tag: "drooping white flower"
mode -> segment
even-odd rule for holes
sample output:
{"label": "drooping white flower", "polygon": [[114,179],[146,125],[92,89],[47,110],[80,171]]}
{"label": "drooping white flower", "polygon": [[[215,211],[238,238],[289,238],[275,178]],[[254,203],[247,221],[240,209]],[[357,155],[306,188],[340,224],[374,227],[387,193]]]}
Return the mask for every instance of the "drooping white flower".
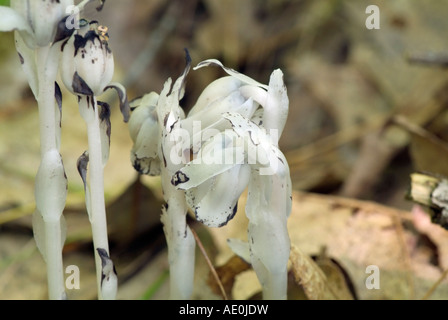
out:
{"label": "drooping white flower", "polygon": [[[177,254],[171,253],[170,263],[174,274],[181,272],[179,262],[187,257],[185,246],[177,240],[176,231],[185,228],[183,211],[186,202],[194,212],[197,220],[211,227],[220,227],[228,223],[235,215],[239,198],[244,190],[249,186],[249,196],[245,211],[250,221],[248,233],[252,243],[239,245],[237,251],[245,256],[253,265],[264,288],[266,298],[284,299],[286,295],[286,266],[289,255],[289,239],[286,227],[286,221],[291,209],[291,184],[288,165],[284,156],[277,146],[286,121],[289,104],[281,70],[276,70],[272,73],[269,85],[264,85],[246,76],[224,66],[217,60],[212,59],[200,63],[195,69],[213,65],[221,67],[230,75],[213,82],[206,87],[186,117],[179,105],[188,68],[171,88],[171,80],[167,81],[161,94],[152,93],[135,101],[129,129],[134,143],[131,156],[134,167],[141,173],[154,175],[161,174],[165,197],[171,202],[163,210],[162,220],[169,245]],[[237,247],[234,240],[232,247]]]}
{"label": "drooping white flower", "polygon": [[[188,170],[188,177],[194,175],[195,187],[192,180],[184,183],[182,188],[186,190],[187,201],[194,211],[197,219],[212,227],[218,227],[226,224],[234,217],[238,200],[249,181],[247,163],[254,164],[261,161],[266,163],[271,159],[255,159],[261,156],[260,151],[262,146],[257,143],[256,139],[260,139],[260,133],[266,137],[263,143],[273,147],[277,146],[287,118],[289,103],[283,80],[283,75],[280,70],[276,70],[272,73],[269,85],[264,85],[246,76],[224,66],[217,60],[211,59],[199,63],[195,70],[207,66],[220,66],[231,76],[216,80],[204,90],[195,106],[190,112],[184,122],[194,117],[201,119],[205,118],[207,128],[219,128],[222,132],[203,144],[195,160],[190,163],[182,170]],[[241,121],[237,125],[231,122],[223,123],[224,115],[232,113],[248,120],[246,124]],[[235,132],[249,133],[250,140],[245,140],[241,138],[235,139]],[[223,187],[229,184],[235,187],[223,197]],[[205,165],[207,158],[215,158],[214,163]],[[209,179],[200,179],[209,173],[213,174]],[[232,95],[238,95],[240,99],[227,99]],[[248,143],[252,143],[252,147],[243,152]],[[222,160],[215,155],[222,152]],[[267,134],[260,132],[262,128]],[[187,174],[180,170],[179,174]],[[253,126],[260,127],[257,131]],[[226,86],[231,82],[233,86]],[[270,169],[265,167],[262,171]],[[251,125],[253,130],[248,130]],[[193,146],[194,151],[198,146]]]}
{"label": "drooping white flower", "polygon": [[[227,112],[221,115],[228,123],[231,134],[222,131],[203,144],[195,159],[176,172],[171,183],[186,192],[188,203],[192,205],[198,220],[211,227],[219,227],[229,222],[233,217],[237,202],[244,189],[248,185],[248,196],[246,206],[246,214],[249,220],[248,235],[249,242],[247,246],[232,242],[236,250],[245,257],[250,257],[250,261],[263,287],[264,299],[286,299],[287,281],[287,264],[289,257],[290,245],[286,222],[291,210],[291,183],[288,164],[285,157],[278,147],[278,141],[285,125],[289,104],[281,70],[275,70],[271,76],[269,86],[256,85],[246,85],[240,88],[246,99],[253,98],[263,109],[251,115],[255,122],[241,113]],[[213,157],[219,160],[216,154],[221,154],[221,163],[204,164],[206,158]],[[239,79],[247,77],[225,68],[225,71]],[[225,161],[227,153],[233,156],[234,162]],[[213,61],[212,64],[222,66],[219,62]],[[220,119],[220,128],[224,128]],[[246,247],[249,252],[244,252]]]}
{"label": "drooping white flower", "polygon": [[134,144],[131,151],[131,162],[133,166],[139,173],[154,176],[160,175],[161,169],[161,162],[158,154],[160,137],[159,136],[159,130],[158,117],[156,109],[157,103],[159,96],[156,92],[152,92],[144,96],[131,102],[131,108],[135,107],[130,118],[128,129],[129,127],[130,136]]}

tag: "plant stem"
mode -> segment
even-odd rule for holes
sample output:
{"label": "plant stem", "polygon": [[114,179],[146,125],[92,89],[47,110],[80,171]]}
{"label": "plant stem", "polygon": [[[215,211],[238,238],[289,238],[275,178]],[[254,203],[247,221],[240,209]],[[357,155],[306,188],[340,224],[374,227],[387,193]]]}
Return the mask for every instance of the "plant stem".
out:
{"label": "plant stem", "polygon": [[186,222],[186,216],[188,209],[185,198],[184,192],[175,188],[171,183],[172,174],[166,168],[162,167],[162,187],[167,205],[166,211],[162,216],[162,221],[164,225],[164,230],[168,246],[168,252],[170,268],[170,298],[176,300],[182,300],[190,299],[193,290],[194,274],[195,250],[195,241],[192,233]]}
{"label": "plant stem", "polygon": [[80,98],[79,105],[81,113],[87,125],[89,161],[89,170],[91,215],[90,219],[91,223],[96,265],[98,292],[98,298],[102,299],[101,289],[102,269],[101,259],[97,252],[97,248],[103,248],[109,255],[109,250],[107,226],[104,192],[104,179],[101,140],[100,123],[98,108],[95,97],[88,97],[84,96]]}
{"label": "plant stem", "polygon": [[56,122],[55,104],[54,95],[55,97],[54,86],[55,77],[53,78],[47,71],[47,63],[58,63],[53,61],[48,61],[48,57],[50,53],[50,47],[43,47],[36,49],[36,55],[38,70],[38,80],[39,86],[38,93],[39,122],[40,120],[40,135],[41,153],[42,155],[52,149],[57,149],[56,138],[56,130],[55,126]]}
{"label": "plant stem", "polygon": [[[41,160],[46,154],[55,150],[59,153],[57,145],[56,116],[54,84],[56,75],[49,71],[48,65],[51,63],[57,63],[57,61],[50,61],[49,57],[51,49],[49,46],[36,49],[36,57],[38,69],[38,104],[40,127]],[[45,225],[45,237],[46,257],[49,297],[52,300],[65,298],[65,292],[63,268],[60,218],[63,212],[47,212],[38,208],[44,219]],[[43,178],[57,183],[55,180],[48,176]],[[47,190],[42,190],[43,193],[51,191],[52,187]],[[48,195],[44,198],[51,198],[55,195]]]}
{"label": "plant stem", "polygon": [[47,261],[48,286],[49,290],[49,299],[54,300],[58,300],[65,299],[66,297],[64,282],[63,263],[61,241],[61,232],[60,221],[45,221],[45,230],[46,236],[45,241]]}

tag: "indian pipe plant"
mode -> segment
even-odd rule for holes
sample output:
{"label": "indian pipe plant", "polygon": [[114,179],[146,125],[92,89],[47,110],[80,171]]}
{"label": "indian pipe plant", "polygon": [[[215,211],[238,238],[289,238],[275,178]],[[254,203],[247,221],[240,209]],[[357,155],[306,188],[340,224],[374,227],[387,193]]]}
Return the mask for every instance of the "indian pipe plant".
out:
{"label": "indian pipe plant", "polygon": [[[118,93],[121,111],[133,142],[131,153],[131,165],[141,174],[160,176],[165,203],[160,214],[167,243],[170,269],[170,298],[175,299],[191,299],[193,290],[195,241],[186,219],[190,209],[198,221],[209,227],[218,228],[230,222],[236,213],[240,196],[247,188],[248,194],[245,210],[249,222],[246,242],[239,239],[229,239],[228,244],[235,253],[252,265],[262,286],[264,299],[286,299],[287,285],[287,263],[289,258],[290,244],[286,223],[291,210],[291,182],[288,164],[278,145],[287,118],[289,103],[282,71],[278,69],[273,71],[267,85],[222,65],[220,61],[211,59],[200,62],[194,70],[212,66],[222,68],[228,75],[212,82],[204,90],[191,110],[186,115],[180,105],[186,89],[186,79],[191,67],[191,60],[187,51],[185,71],[173,82],[170,77],[165,83],[160,93],[151,92],[128,103],[126,91],[122,85],[111,82],[114,72],[114,58],[108,43],[108,29],[95,21],[88,21],[76,15],[67,15],[67,9],[74,5],[74,0],[11,0],[10,7],[0,6],[0,31],[13,31],[17,50],[22,67],[38,105],[40,126],[41,161],[35,180],[35,194],[36,208],[33,218],[33,230],[37,245],[46,263],[49,299],[66,299],[62,253],[65,238],[65,225],[63,215],[67,193],[67,179],[60,150],[60,138],[62,122],[62,92],[56,81],[58,72],[67,90],[77,97],[80,113],[87,127],[88,148],[77,160],[78,170],[84,185],[86,207],[91,225],[97,276],[98,299],[115,299],[117,292],[117,276],[109,250],[104,193],[103,169],[109,157],[111,125],[109,105],[97,99],[105,91],[113,87]],[[80,12],[92,0],[84,0],[78,6]],[[97,9],[101,11],[105,0],[99,2]]]}
{"label": "indian pipe plant", "polygon": [[220,66],[230,75],[214,81],[206,87],[189,113],[185,115],[179,103],[184,94],[187,75],[190,69],[190,59],[187,52],[187,65],[183,73],[173,84],[171,78],[166,81],[160,95],[153,92],[131,102],[132,113],[129,123],[130,134],[134,144],[131,153],[131,160],[135,169],[143,174],[160,175],[166,204],[161,216],[167,241],[170,267],[170,279],[171,299],[187,299],[191,297],[193,286],[194,262],[194,240],[185,218],[189,209],[193,211],[197,220],[210,227],[220,227],[226,225],[235,215],[239,198],[244,190],[248,188],[246,215],[249,220],[248,242],[229,238],[229,244],[233,251],[252,265],[261,283],[264,299],[286,299],[287,287],[287,263],[289,258],[290,244],[286,223],[291,210],[291,183],[288,164],[283,154],[278,147],[278,142],[286,121],[289,103],[281,70],[275,70],[272,74],[268,85],[264,85],[246,76],[224,66],[217,60],[211,59],[199,63],[195,69],[211,66]]}

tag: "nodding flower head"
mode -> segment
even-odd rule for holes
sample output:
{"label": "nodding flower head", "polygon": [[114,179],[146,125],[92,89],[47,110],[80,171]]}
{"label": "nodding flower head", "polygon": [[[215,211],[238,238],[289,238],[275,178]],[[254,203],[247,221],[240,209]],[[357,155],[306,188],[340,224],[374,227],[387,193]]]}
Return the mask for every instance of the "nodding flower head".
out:
{"label": "nodding flower head", "polygon": [[64,83],[68,90],[77,95],[97,96],[102,94],[111,81],[114,73],[114,61],[112,52],[109,47],[108,40],[107,27],[99,26],[96,21],[88,23],[85,22],[81,28],[75,31],[62,47],[61,66],[61,76]]}
{"label": "nodding flower head", "polygon": [[131,102],[131,108],[135,108],[129,120],[129,130],[131,138],[134,144],[131,153],[131,161],[133,166],[139,173],[153,176],[160,175],[161,169],[161,163],[158,155],[159,139],[159,130],[158,117],[156,108],[159,97],[158,93],[152,92],[142,97]]}
{"label": "nodding flower head", "polygon": [[10,7],[0,7],[0,31],[8,31],[17,30],[25,41],[26,45],[32,49],[49,45],[54,41],[59,22],[67,16],[66,9],[74,5],[74,0],[42,0],[38,1],[22,0],[11,0]]}

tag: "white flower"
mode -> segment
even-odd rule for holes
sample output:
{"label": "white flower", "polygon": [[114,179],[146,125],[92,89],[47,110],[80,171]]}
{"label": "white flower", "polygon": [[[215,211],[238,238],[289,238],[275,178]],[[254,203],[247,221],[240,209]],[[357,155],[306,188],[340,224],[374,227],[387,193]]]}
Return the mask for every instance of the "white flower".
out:
{"label": "white flower", "polygon": [[133,111],[129,121],[129,129],[131,138],[134,144],[131,151],[131,162],[134,168],[140,173],[155,176],[160,175],[161,170],[160,166],[161,162],[158,155],[159,145],[159,133],[158,116],[156,110],[157,103],[159,96],[156,92],[152,92],[139,99],[132,101],[130,105],[132,107],[137,106],[134,111]]}
{"label": "white flower", "polygon": [[[273,152],[281,154],[277,146],[287,118],[289,102],[283,80],[283,75],[280,70],[276,70],[272,73],[269,86],[263,85],[252,79],[231,69],[224,67],[218,60],[207,60],[198,64],[197,69],[206,66],[214,65],[222,67],[230,76],[215,81],[205,90],[184,122],[202,113],[202,117],[197,116],[198,119],[205,119],[208,125],[212,114],[215,124],[210,124],[208,128],[218,127],[222,132],[203,144],[195,159],[178,172],[177,175],[186,175],[189,181],[183,183],[175,176],[172,181],[179,187],[186,190],[187,201],[195,213],[198,220],[212,227],[219,227],[228,223],[233,217],[236,211],[239,197],[249,182],[249,164],[256,165],[263,165],[259,170],[264,174],[272,174],[274,165],[278,166],[278,161]],[[217,153],[222,153],[223,158],[210,165],[204,165],[210,157],[218,160]],[[233,91],[228,85],[231,80],[233,85]],[[223,123],[223,119],[227,119],[227,126]],[[216,85],[222,84],[220,91]],[[237,133],[238,139],[234,140],[236,135],[231,133]],[[228,161],[233,155],[234,161]],[[233,95],[239,98],[228,98]]]}
{"label": "white flower", "polygon": [[[176,172],[173,177],[172,182],[175,186],[185,191],[189,205],[193,208],[197,219],[210,227],[219,227],[228,223],[234,217],[239,197],[248,185],[248,196],[246,206],[246,215],[249,219],[248,234],[249,243],[244,245],[235,241],[229,243],[238,253],[249,259],[263,287],[263,298],[268,299],[286,299],[287,285],[287,263],[289,258],[290,244],[287,228],[287,219],[291,211],[292,197],[291,182],[288,163],[278,147],[278,141],[285,125],[289,103],[281,70],[275,70],[271,75],[269,86],[263,86],[232,70],[224,68],[232,76],[247,83],[238,89],[244,98],[256,101],[263,108],[252,115],[254,122],[243,114],[235,112],[226,112],[220,116],[227,121],[230,132],[222,131],[206,142],[201,148],[195,159]],[[210,165],[203,162],[210,157],[221,160]],[[209,60],[206,65],[214,64],[223,67],[217,60]],[[228,154],[233,161],[225,161]],[[229,104],[228,109],[233,109]],[[218,127],[223,128],[222,123]]]}
{"label": "white flower", "polygon": [[[228,223],[235,215],[239,198],[248,186],[249,192],[245,213],[249,219],[249,244],[241,245],[234,241],[229,243],[240,254],[245,256],[253,266],[263,286],[265,298],[286,299],[287,268],[290,246],[286,223],[291,210],[291,184],[288,163],[277,145],[287,118],[289,104],[282,72],[276,69],[272,74],[268,85],[264,85],[246,76],[224,66],[217,60],[202,61],[195,69],[213,65],[221,67],[230,75],[213,82],[204,90],[186,118],[178,103],[183,95],[185,77],[188,72],[188,67],[174,85],[168,96],[172,81],[167,81],[161,94],[152,93],[136,100],[129,127],[134,144],[131,154],[132,162],[137,171],[147,174],[161,174],[164,193],[171,211],[174,202],[180,209],[185,201],[194,212],[197,220],[211,227],[220,227]],[[166,229],[174,223],[174,215],[164,213],[162,217]],[[173,247],[173,232],[166,232],[168,242]],[[173,191],[173,186],[185,194]],[[199,122],[199,132],[195,131]],[[184,219],[181,213],[177,218]]]}
{"label": "white flower", "polygon": [[62,80],[69,91],[76,95],[98,96],[102,94],[105,89],[111,81],[114,73],[114,61],[112,52],[108,46],[107,35],[100,30],[106,30],[98,26],[97,22],[92,22],[76,30],[63,46],[63,50],[60,63],[61,73]]}

